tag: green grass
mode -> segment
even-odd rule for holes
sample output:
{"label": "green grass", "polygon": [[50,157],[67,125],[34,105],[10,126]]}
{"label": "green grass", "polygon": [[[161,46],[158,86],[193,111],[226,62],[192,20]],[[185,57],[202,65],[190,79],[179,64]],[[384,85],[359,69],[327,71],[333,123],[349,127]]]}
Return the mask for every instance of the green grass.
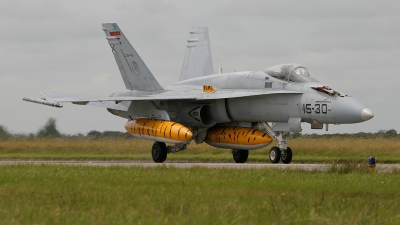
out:
{"label": "green grass", "polygon": [[15,165],[11,166],[0,166],[0,221],[4,224],[216,224],[400,224],[400,171],[370,174],[366,168],[349,167],[345,169],[334,167],[325,172],[264,169],[241,170],[233,169],[215,169],[197,168],[183,169],[163,167],[150,168],[136,167],[102,167],[31,165]]}
{"label": "green grass", "polygon": [[[87,160],[125,160],[152,161],[150,153],[153,142],[144,140],[134,139],[102,139],[98,140],[84,139],[67,140],[65,139],[44,139],[14,138],[16,139],[0,140],[0,159],[38,159]],[[303,137],[289,140],[289,145],[293,151],[293,163],[318,162],[335,162],[358,161],[367,161],[369,156],[375,156],[378,163],[396,163],[400,162],[400,138],[379,138],[375,139],[349,138],[334,137],[330,138],[309,138]],[[185,151],[180,152],[168,155],[167,162],[175,161],[194,162],[233,162],[232,156],[230,151],[226,149],[218,149],[205,144],[198,145],[191,143]],[[268,154],[271,147],[277,145],[274,141],[270,146],[257,150],[250,151],[248,163],[269,162]]]}

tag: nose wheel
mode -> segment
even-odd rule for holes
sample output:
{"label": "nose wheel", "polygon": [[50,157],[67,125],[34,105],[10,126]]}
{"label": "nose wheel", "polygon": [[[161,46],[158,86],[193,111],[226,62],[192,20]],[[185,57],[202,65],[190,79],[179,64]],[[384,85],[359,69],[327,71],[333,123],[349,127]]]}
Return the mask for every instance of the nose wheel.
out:
{"label": "nose wheel", "polygon": [[288,146],[286,150],[281,150],[280,148],[276,147],[272,147],[269,154],[270,162],[276,164],[274,163],[279,163],[279,162],[281,159],[284,164],[289,164],[292,160],[292,151]]}
{"label": "nose wheel", "polygon": [[270,162],[273,163],[279,163],[280,159],[281,153],[280,149],[277,147],[272,147],[269,154]]}
{"label": "nose wheel", "polygon": [[282,151],[281,155],[281,159],[284,164],[289,164],[292,160],[292,151],[288,146],[287,149]]}

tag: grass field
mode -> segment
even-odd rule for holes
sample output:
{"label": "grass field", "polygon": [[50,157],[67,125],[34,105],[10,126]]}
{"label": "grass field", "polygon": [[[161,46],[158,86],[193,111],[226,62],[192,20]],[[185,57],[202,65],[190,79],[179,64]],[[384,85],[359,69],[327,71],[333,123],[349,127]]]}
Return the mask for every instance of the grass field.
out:
{"label": "grass field", "polygon": [[400,171],[394,171],[383,174],[369,174],[366,169],[338,170],[334,168],[326,172],[265,169],[260,170],[214,169],[198,168],[182,169],[163,167],[150,168],[136,167],[100,167],[33,165],[0,166],[0,220],[2,224],[218,224],[400,224]]}
{"label": "grass field", "polygon": [[[342,167],[333,166],[327,171],[311,171],[264,169],[213,169],[199,168],[183,169],[163,167],[150,168],[138,167],[104,167],[29,165],[0,165],[0,224],[400,224],[400,171],[370,174],[365,163],[358,167],[358,162],[367,160],[369,156],[374,155],[379,163],[385,162],[394,163],[400,162],[400,139],[370,139],[340,138],[319,139],[302,137],[291,140],[289,145],[294,151],[294,162],[342,162]],[[150,150],[152,142],[135,139],[103,139],[99,140],[77,139],[73,140],[57,139],[27,139],[16,139],[0,140],[0,159],[128,160],[151,161]],[[230,151],[217,149],[204,144],[198,145],[191,144],[188,150],[174,154],[169,154],[167,161],[233,162]],[[250,152],[249,162],[268,162],[268,151],[273,144],[267,148]]]}
{"label": "grass field", "polygon": [[[71,140],[61,139],[43,139],[15,138],[17,139],[0,140],[0,159],[52,159],[85,160],[91,159],[102,160],[129,160],[152,161],[150,153],[153,142],[139,139],[102,139],[98,140],[84,139],[75,139]],[[400,162],[400,138],[379,138],[375,139],[349,138],[334,137],[330,138],[311,138],[303,137],[289,140],[289,145],[293,151],[293,163],[316,162],[323,162],[366,161],[371,156],[375,156],[378,163],[396,163]],[[185,151],[168,155],[167,161],[204,162],[233,162],[232,156],[229,150],[215,148],[205,144],[196,145],[192,142]],[[273,142],[271,145],[259,150],[250,151],[248,162],[269,162],[268,154],[270,147],[277,145]]]}

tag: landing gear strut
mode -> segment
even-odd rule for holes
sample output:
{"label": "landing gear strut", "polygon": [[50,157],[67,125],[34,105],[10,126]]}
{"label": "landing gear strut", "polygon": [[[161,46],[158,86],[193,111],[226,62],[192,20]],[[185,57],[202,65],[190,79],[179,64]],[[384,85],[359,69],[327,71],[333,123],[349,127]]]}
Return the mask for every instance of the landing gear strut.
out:
{"label": "landing gear strut", "polygon": [[232,149],[232,153],[234,161],[237,163],[245,163],[247,161],[249,152],[248,150],[240,150]]}
{"label": "landing gear strut", "polygon": [[267,123],[262,122],[261,124],[272,138],[278,141],[278,145],[276,148],[276,146],[271,148],[269,156],[271,164],[272,163],[279,163],[280,159],[285,164],[289,164],[292,160],[292,150],[288,147],[287,146],[287,142],[289,134],[289,132],[281,131],[279,131],[277,135]]}

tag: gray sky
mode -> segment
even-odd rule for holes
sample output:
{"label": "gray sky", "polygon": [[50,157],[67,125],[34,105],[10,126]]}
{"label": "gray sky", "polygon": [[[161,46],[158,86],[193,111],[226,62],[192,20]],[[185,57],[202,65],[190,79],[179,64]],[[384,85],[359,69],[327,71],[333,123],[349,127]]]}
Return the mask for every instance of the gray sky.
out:
{"label": "gray sky", "polygon": [[[400,108],[399,68],[400,62],[400,1],[385,0],[333,1],[288,0],[280,1],[216,1],[208,0],[198,1],[182,0],[168,1],[158,0],[114,1],[95,0],[86,1],[71,0],[65,1],[39,0],[35,1],[21,0],[12,2],[2,0],[0,4],[1,33],[0,38],[0,89],[1,93],[0,124],[6,126],[10,132],[23,133],[35,132],[51,117],[57,118],[60,132],[71,134],[80,132],[85,134],[91,130],[114,130],[123,131],[126,120],[112,115],[104,108],[66,104],[60,109],[22,101],[22,97],[41,97],[38,92],[47,91],[108,96],[112,93],[124,89],[124,85],[101,26],[102,22],[117,22],[139,54],[162,85],[172,84],[178,80],[186,48],[186,42],[191,26],[208,26],[215,70],[223,66],[223,72],[247,70],[260,70],[282,63],[295,62],[306,66],[321,82],[358,99],[373,111],[376,116],[371,120],[360,124],[331,126],[329,133],[375,132],[382,129],[395,129],[400,132],[399,112]],[[303,132],[308,133],[327,133],[309,129],[309,124],[302,124]]]}

